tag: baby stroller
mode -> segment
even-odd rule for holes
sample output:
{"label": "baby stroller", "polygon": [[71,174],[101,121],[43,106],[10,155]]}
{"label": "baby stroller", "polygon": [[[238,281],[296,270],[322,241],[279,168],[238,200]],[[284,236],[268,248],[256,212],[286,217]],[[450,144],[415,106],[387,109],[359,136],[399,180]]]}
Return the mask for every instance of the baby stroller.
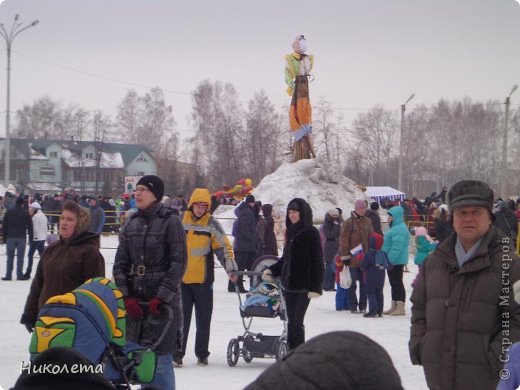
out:
{"label": "baby stroller", "polygon": [[[266,255],[257,259],[252,266],[252,271],[236,271],[235,275],[244,275],[252,277],[251,282],[252,287],[244,302],[238,288],[234,289],[238,296],[240,313],[245,333],[229,340],[227,351],[227,362],[230,367],[235,367],[241,356],[247,364],[255,358],[274,358],[278,360],[285,356],[288,350],[287,341],[287,328],[286,309],[280,282],[272,283],[262,282],[261,277],[262,273],[265,269],[279,260],[276,256]],[[250,330],[254,317],[273,318],[279,317],[283,323],[283,333],[279,336],[272,336],[256,333]]]}
{"label": "baby stroller", "polygon": [[[170,307],[166,306],[169,319],[168,324],[157,341],[148,347],[126,341],[126,314],[122,295],[114,283],[107,279],[98,277],[89,280],[71,292],[50,298],[39,312],[29,349],[32,358],[49,348],[58,347],[65,347],[72,348],[80,353],[92,363],[101,367],[104,374],[116,388],[134,388],[130,384],[142,384],[151,382],[154,377],[157,359],[154,351],[156,347],[162,340],[172,322],[173,314]],[[142,304],[147,307],[147,302]]]}

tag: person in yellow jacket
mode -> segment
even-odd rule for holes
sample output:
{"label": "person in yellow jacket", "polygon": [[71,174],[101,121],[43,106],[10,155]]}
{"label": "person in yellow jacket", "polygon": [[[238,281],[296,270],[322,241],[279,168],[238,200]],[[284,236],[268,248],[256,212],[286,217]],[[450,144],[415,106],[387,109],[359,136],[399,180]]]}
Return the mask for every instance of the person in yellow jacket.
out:
{"label": "person in yellow jacket", "polygon": [[234,257],[232,247],[221,225],[209,213],[209,208],[211,204],[211,196],[209,190],[204,188],[196,188],[192,194],[182,221],[186,234],[186,242],[188,254],[187,266],[183,276],[181,285],[184,323],[182,339],[178,344],[182,343],[177,350],[174,357],[174,364],[178,367],[182,366],[182,360],[185,354],[193,307],[195,307],[196,330],[195,351],[199,365],[203,366],[208,365],[210,328],[213,305],[214,257],[215,254],[232,281],[236,281],[236,276],[231,274],[238,269]]}

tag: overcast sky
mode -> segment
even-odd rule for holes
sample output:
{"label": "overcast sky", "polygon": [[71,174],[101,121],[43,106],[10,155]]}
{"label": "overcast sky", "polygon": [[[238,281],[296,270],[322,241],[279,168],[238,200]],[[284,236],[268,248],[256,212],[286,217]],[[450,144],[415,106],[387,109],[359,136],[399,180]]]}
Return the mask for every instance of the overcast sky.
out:
{"label": "overcast sky", "polygon": [[[442,98],[459,99],[469,95],[473,100],[504,99],[514,84],[520,84],[520,5],[514,0],[297,0],[218,0],[5,0],[0,6],[0,22],[9,27],[15,14],[26,24],[38,19],[40,23],[19,35],[13,43],[11,107],[12,112],[46,94],[64,104],[76,103],[88,110],[102,110],[115,117],[117,106],[128,90],[134,88],[141,96],[150,87],[158,86],[163,89],[168,103],[172,105],[179,130],[190,129],[187,119],[191,109],[191,92],[206,78],[234,83],[244,105],[254,92],[264,89],[273,103],[280,107],[289,102],[284,81],[284,55],[292,51],[291,44],[297,34],[304,34],[308,40],[308,52],[315,55],[314,80],[310,87],[311,101],[324,97],[349,119],[362,110],[380,104],[395,110],[413,93],[417,94],[408,108],[420,103],[431,104]],[[6,55],[5,44],[0,38],[0,136],[5,134]],[[520,90],[511,98],[514,105],[520,104]]]}

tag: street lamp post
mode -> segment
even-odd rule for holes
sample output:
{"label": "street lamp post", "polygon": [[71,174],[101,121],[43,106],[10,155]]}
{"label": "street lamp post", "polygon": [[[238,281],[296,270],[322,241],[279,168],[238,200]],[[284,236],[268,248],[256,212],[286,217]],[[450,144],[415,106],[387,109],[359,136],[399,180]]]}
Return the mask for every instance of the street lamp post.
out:
{"label": "street lamp post", "polygon": [[9,31],[7,31],[3,23],[0,23],[0,34],[5,40],[7,48],[7,88],[6,111],[6,127],[5,134],[6,138],[5,149],[5,173],[4,180],[6,188],[9,184],[10,178],[10,84],[11,62],[11,50],[13,41],[17,35],[18,35],[23,31],[38,24],[38,20],[33,21],[32,23],[23,27],[21,22],[18,23],[19,16],[17,13],[14,18],[13,23]]}
{"label": "street lamp post", "polygon": [[404,132],[405,124],[404,115],[405,117],[406,104],[414,98],[415,94],[413,92],[405,103],[401,105],[401,114],[400,133],[399,154],[398,177],[398,190],[403,192],[403,159],[404,137]]}
{"label": "street lamp post", "polygon": [[505,111],[504,130],[502,150],[502,159],[500,172],[499,177],[499,187],[500,195],[504,200],[506,196],[506,182],[507,160],[508,134],[509,110],[510,103],[510,99],[511,95],[515,92],[518,87],[517,85],[514,85],[505,100]]}

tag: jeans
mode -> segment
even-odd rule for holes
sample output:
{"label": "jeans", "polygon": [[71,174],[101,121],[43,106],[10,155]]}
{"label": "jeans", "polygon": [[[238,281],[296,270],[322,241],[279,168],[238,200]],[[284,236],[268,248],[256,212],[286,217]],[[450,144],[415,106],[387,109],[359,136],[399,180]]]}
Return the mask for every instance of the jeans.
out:
{"label": "jeans", "polygon": [[[352,283],[349,289],[350,301],[350,310],[357,310],[358,306],[360,311],[362,310],[366,310],[367,302],[365,284],[363,273],[360,268],[355,268],[349,267]],[[359,282],[359,303],[356,295],[357,283],[355,282]]]}
{"label": "jeans", "polygon": [[383,289],[381,286],[376,288],[368,288],[366,289],[369,306],[368,314],[376,314],[381,315],[383,311],[384,302]]}
{"label": "jeans", "polygon": [[23,265],[25,253],[26,240],[25,237],[20,237],[18,238],[7,238],[6,243],[7,259],[7,263],[6,278],[12,278],[12,275],[15,250],[17,254],[17,267],[16,271],[18,280],[23,278]]}
{"label": "jeans", "polygon": [[322,288],[325,290],[332,290],[334,289],[335,279],[335,264],[332,260],[331,262],[326,262],[325,264],[323,282]]}
{"label": "jeans", "polygon": [[166,390],[175,390],[175,377],[174,370],[172,362],[172,354],[167,354],[163,355],[157,355],[157,364],[155,374],[153,381],[143,387],[146,389],[148,385],[149,386],[155,389]]}
{"label": "jeans", "polygon": [[33,257],[35,252],[38,251],[39,256],[41,260],[41,257],[44,249],[45,241],[46,240],[42,240],[34,241],[35,240],[31,241],[29,245],[28,260],[28,265],[26,273],[28,275],[30,275],[32,271],[33,261]]}

